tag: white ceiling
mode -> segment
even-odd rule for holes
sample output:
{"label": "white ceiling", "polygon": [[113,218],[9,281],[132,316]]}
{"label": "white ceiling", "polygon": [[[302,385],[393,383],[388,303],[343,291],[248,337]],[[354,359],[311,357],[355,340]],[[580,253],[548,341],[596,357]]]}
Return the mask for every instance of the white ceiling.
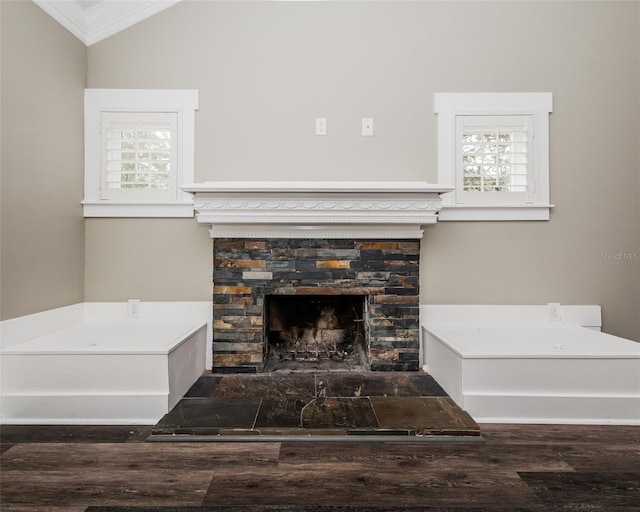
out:
{"label": "white ceiling", "polygon": [[100,41],[145,19],[177,3],[182,0],[32,0],[41,8],[79,39],[88,46]]}
{"label": "white ceiling", "polygon": [[81,7],[86,10],[87,9],[104,1],[105,0],[76,0],[76,3],[80,4]]}

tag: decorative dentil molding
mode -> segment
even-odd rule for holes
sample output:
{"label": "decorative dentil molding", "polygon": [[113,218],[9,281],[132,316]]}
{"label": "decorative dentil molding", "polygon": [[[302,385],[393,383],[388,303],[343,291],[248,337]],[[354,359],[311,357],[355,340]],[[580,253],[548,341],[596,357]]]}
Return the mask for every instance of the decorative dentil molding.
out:
{"label": "decorative dentil molding", "polygon": [[439,201],[371,201],[343,200],[321,201],[293,201],[289,200],[271,201],[234,200],[230,201],[216,200],[218,201],[205,201],[199,202],[194,206],[198,209],[215,210],[293,210],[304,211],[309,210],[332,211],[341,210],[370,211],[381,210],[385,211],[402,210],[423,210],[438,211],[440,207]]}
{"label": "decorative dentil molding", "polygon": [[198,222],[211,224],[210,234],[212,238],[232,237],[261,238],[421,238],[423,233],[421,226],[436,223],[441,205],[440,194],[450,191],[450,187],[417,182],[209,182],[184,186],[183,190],[194,195],[194,208]]}

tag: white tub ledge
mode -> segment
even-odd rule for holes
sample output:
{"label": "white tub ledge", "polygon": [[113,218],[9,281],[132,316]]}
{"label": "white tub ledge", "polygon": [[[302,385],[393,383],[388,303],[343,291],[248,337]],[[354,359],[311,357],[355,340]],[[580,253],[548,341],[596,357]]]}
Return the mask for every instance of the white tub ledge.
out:
{"label": "white tub ledge", "polygon": [[170,410],[211,363],[207,355],[211,353],[211,302],[140,302],[138,317],[128,317],[127,303],[82,303],[0,322],[0,421],[5,424],[154,424]]}

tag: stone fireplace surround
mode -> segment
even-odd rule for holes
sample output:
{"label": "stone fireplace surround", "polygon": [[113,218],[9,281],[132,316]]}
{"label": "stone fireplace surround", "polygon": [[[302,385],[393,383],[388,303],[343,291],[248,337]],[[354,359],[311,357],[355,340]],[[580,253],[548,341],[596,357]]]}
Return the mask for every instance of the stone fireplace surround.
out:
{"label": "stone fireplace surround", "polygon": [[258,372],[264,370],[264,304],[266,295],[365,295],[370,366],[371,370],[391,370],[406,371],[419,369],[419,241],[408,240],[282,239],[215,239],[214,244],[213,348],[213,371]]}
{"label": "stone fireplace surround", "polygon": [[196,217],[199,222],[210,224],[214,253],[213,278],[213,371],[221,373],[262,372],[265,365],[265,297],[271,295],[307,296],[352,295],[364,296],[369,365],[371,370],[400,371],[419,371],[419,259],[423,225],[436,222],[441,201],[440,194],[452,190],[448,187],[418,182],[211,182],[184,186],[184,190],[193,194]]}

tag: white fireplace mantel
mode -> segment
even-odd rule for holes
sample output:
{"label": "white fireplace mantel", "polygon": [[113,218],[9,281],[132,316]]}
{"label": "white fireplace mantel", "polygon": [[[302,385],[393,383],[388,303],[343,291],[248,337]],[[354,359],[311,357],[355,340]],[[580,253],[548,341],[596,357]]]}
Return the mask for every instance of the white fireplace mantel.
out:
{"label": "white fireplace mantel", "polygon": [[208,182],[185,185],[181,189],[194,195],[194,208],[198,222],[211,224],[210,234],[213,238],[421,238],[423,233],[421,226],[435,223],[441,206],[440,194],[451,191],[452,187],[419,182],[253,182]]}

